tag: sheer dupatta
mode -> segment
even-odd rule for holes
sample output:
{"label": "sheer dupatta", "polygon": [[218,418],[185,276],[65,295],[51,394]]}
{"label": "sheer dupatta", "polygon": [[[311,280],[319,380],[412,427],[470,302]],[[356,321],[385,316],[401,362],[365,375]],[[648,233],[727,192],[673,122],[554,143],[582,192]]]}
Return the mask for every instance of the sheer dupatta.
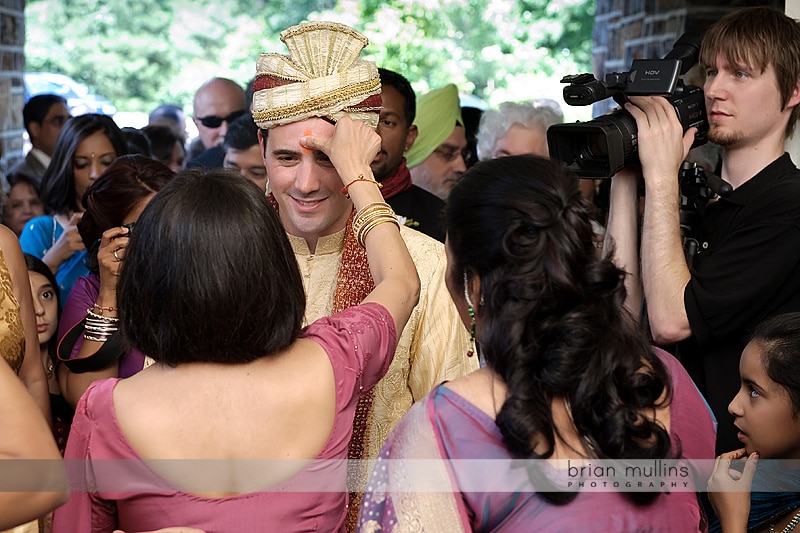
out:
{"label": "sheer dupatta", "polygon": [[467,511],[453,473],[433,425],[433,394],[413,405],[391,433],[379,456],[368,482],[361,505],[358,527],[358,532],[393,531],[438,531],[459,532],[471,530]]}

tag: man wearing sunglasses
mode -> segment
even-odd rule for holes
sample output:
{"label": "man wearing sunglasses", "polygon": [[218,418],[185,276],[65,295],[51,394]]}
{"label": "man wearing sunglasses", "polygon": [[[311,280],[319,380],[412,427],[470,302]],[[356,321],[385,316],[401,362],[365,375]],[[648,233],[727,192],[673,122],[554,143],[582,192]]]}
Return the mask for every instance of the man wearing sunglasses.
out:
{"label": "man wearing sunglasses", "polygon": [[468,144],[459,99],[457,87],[451,83],[442,88],[431,91],[418,99],[416,116],[414,123],[418,131],[418,135],[413,145],[405,154],[413,183],[446,201],[450,190],[466,170],[467,148]]}
{"label": "man wearing sunglasses", "polygon": [[[244,90],[240,85],[230,79],[217,77],[206,81],[196,92],[193,101],[193,120],[198,130],[198,140],[194,141],[190,147],[188,157],[193,159],[205,151],[222,145],[228,127],[231,122],[246,112],[247,108],[246,98]],[[187,166],[192,166],[191,161]]]}

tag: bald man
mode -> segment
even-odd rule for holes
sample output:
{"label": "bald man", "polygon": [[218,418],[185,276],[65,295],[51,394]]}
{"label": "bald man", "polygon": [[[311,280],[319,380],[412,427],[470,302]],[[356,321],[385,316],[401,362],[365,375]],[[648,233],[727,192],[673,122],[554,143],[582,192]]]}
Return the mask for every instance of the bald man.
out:
{"label": "bald man", "polygon": [[193,120],[198,130],[200,146],[196,147],[198,153],[222,145],[230,123],[246,112],[247,108],[246,98],[244,90],[240,85],[230,79],[217,77],[204,82],[195,94],[193,104]]}

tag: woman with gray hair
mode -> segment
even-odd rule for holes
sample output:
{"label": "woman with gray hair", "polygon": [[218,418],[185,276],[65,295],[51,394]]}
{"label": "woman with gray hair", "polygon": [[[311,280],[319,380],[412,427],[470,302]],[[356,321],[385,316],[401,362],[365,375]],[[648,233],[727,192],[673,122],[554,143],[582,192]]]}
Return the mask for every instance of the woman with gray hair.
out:
{"label": "woman with gray hair", "polygon": [[549,99],[539,99],[525,102],[503,102],[495,109],[486,110],[482,115],[477,136],[477,150],[479,161],[511,155],[533,154],[545,158],[549,157],[546,134],[547,128],[551,125],[563,122],[563,114],[557,102]]}
{"label": "woman with gray hair", "polygon": [[[495,109],[487,110],[483,112],[476,137],[477,143],[476,149],[480,161],[515,155],[534,155],[549,159],[549,151],[547,143],[547,129],[552,125],[562,123],[564,119],[562,110],[555,100],[543,98],[522,102],[503,102]],[[594,203],[596,192],[594,179],[579,179],[579,188],[584,198]],[[599,249],[605,232],[602,219],[594,222],[595,240]]]}

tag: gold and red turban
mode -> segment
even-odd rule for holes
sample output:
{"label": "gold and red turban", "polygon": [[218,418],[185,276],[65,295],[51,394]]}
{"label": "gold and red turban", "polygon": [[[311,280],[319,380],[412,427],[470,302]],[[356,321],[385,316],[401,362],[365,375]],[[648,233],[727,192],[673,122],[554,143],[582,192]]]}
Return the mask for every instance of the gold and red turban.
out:
{"label": "gold and red turban", "polygon": [[370,42],[363,34],[343,24],[331,22],[305,22],[284,30],[280,35],[290,54],[262,53],[257,63],[252,109],[253,118],[258,126],[265,129],[314,117],[327,117],[335,122],[346,114],[376,128],[381,107],[380,79],[376,65],[372,62],[358,59],[362,49]]}

